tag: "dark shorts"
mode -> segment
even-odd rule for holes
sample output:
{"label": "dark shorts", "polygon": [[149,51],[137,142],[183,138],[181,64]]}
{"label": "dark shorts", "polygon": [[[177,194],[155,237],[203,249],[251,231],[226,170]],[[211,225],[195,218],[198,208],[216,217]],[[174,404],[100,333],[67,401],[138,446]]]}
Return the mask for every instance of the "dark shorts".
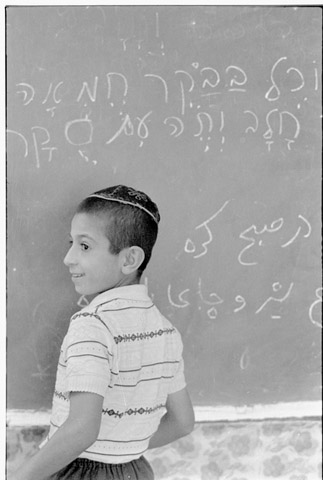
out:
{"label": "dark shorts", "polygon": [[52,476],[48,477],[48,480],[154,480],[153,470],[147,460],[143,456],[138,459],[127,463],[119,464],[109,464],[93,461],[88,459],[80,458],[77,459]]}

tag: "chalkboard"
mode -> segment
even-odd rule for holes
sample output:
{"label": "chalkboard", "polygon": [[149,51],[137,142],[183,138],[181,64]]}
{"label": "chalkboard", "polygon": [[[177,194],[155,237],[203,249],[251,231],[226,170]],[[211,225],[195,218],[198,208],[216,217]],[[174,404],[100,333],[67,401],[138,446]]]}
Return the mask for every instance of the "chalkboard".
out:
{"label": "chalkboard", "polygon": [[320,399],[320,353],[322,293],[321,272],[321,9],[313,7],[155,6],[85,6],[6,7],[7,88],[7,258],[8,408],[50,408],[60,344],[67,329],[70,316],[91,299],[77,296],[62,260],[67,250],[70,221],[77,203],[94,190],[121,183],[146,191],[159,206],[161,214],[160,233],[150,265],[142,279],[159,308],[179,329],[184,340],[187,383],[195,405],[239,406]]}

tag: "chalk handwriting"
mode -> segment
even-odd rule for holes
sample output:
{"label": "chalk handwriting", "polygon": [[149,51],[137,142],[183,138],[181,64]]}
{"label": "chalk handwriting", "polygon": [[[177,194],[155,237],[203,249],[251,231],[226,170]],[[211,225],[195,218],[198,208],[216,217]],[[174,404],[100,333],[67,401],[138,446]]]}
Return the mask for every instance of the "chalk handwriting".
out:
{"label": "chalk handwriting", "polygon": [[[57,150],[57,147],[43,146],[49,144],[51,139],[49,131],[45,128],[40,126],[35,126],[31,128],[36,158],[36,164],[37,168],[40,168],[40,151],[48,151],[48,157],[47,159],[49,163],[52,159],[53,151]],[[43,137],[41,141],[41,137]]]}
{"label": "chalk handwriting", "polygon": [[161,76],[153,74],[146,74],[145,77],[150,77],[159,79],[161,81],[164,88],[164,99],[165,103],[168,103],[168,90],[167,83]]}
{"label": "chalk handwriting", "polygon": [[[255,313],[258,314],[271,302],[282,303],[287,300],[293,288],[294,284],[292,281],[285,295],[284,296],[279,298],[271,296],[257,309]],[[274,282],[272,286],[272,288],[274,292],[275,293],[282,289],[282,285],[278,282]],[[277,315],[277,317],[275,314],[274,318],[281,318],[281,317]]]}
{"label": "chalk handwriting", "polygon": [[[185,113],[186,105],[186,100],[185,93],[184,84],[182,80],[180,80],[181,94],[181,113],[184,117]],[[189,79],[190,83],[190,86],[188,90],[190,92],[192,92],[193,89],[195,84],[193,77],[187,72],[182,70],[177,70],[176,72],[175,70],[175,75],[182,74],[186,75]]]}
{"label": "chalk handwriting", "polygon": [[[278,65],[283,61],[287,59],[287,57],[280,57],[274,64],[271,70],[270,77],[272,84],[267,92],[266,91],[265,98],[269,101],[274,101],[278,99],[279,99],[281,93],[274,79],[274,73]],[[271,97],[272,93],[275,96]]]}
{"label": "chalk handwriting", "polygon": [[190,304],[187,300],[183,299],[183,297],[186,293],[190,291],[190,289],[186,289],[181,292],[178,296],[178,300],[182,303],[174,303],[176,302],[172,300],[171,293],[171,285],[168,285],[167,291],[169,303],[173,306],[177,308],[184,308],[190,305]]}
{"label": "chalk handwriting", "polygon": [[106,75],[108,86],[108,91],[107,98],[109,101],[111,97],[112,85],[111,77],[116,76],[114,77],[119,77],[122,79],[124,91],[123,89],[123,104],[125,104],[125,97],[127,96],[128,90],[128,83],[127,79],[123,74],[116,72],[111,72]]}
{"label": "chalk handwriting", "polygon": [[[283,218],[279,218],[271,223],[270,228],[266,225],[260,230],[258,232],[256,225],[253,224],[241,233],[240,232],[239,238],[249,241],[248,245],[242,249],[238,256],[238,260],[240,264],[248,266],[257,265],[258,262],[252,261],[254,262],[245,262],[242,258],[246,251],[253,247],[256,243],[255,235],[260,235],[265,232],[272,233],[276,232],[282,228],[284,222]],[[263,246],[262,240],[258,244],[259,246]],[[254,234],[250,236],[250,232],[253,232]]]}
{"label": "chalk handwriting", "polygon": [[[275,71],[280,63],[286,61],[287,57],[284,56],[279,58],[274,64],[271,70],[270,77],[272,83],[268,91],[266,92],[265,97],[270,102],[278,100],[281,96],[281,92],[274,78]],[[294,78],[298,78],[298,85],[295,87],[290,89],[291,92],[295,92],[301,90],[305,85],[305,81],[304,77],[302,73],[299,69],[294,67],[291,67],[286,70],[287,75],[292,73]]]}
{"label": "chalk handwriting", "polygon": [[28,143],[25,137],[21,133],[14,130],[8,129],[7,128],[6,132],[9,133],[17,135],[23,142],[24,144],[25,149],[24,153],[24,157],[27,157],[28,155]]}
{"label": "chalk handwriting", "polygon": [[[302,215],[298,215],[298,219],[299,218],[303,221],[306,226],[306,232],[303,236],[305,237],[303,238],[308,238],[311,234],[312,229],[310,224],[308,220],[304,217]],[[284,248],[292,244],[300,234],[302,228],[300,227],[299,226],[296,232],[291,239],[284,243],[281,247]]]}
{"label": "chalk handwriting", "polygon": [[[226,68],[225,72],[228,73],[228,72],[233,70],[234,72],[233,77],[230,81],[229,85],[230,85],[229,91],[235,91],[246,92],[246,88],[237,88],[240,87],[244,86],[247,82],[247,76],[245,72],[240,67],[232,65],[231,65]],[[239,75],[241,77],[239,82],[238,78],[239,77]]]}
{"label": "chalk handwriting", "polygon": [[106,140],[106,144],[110,144],[123,133],[126,135],[134,135],[134,127],[129,115],[127,114],[126,114],[122,121],[122,123],[120,127],[114,135],[107,141]]}
{"label": "chalk handwriting", "polygon": [[219,297],[219,295],[215,293],[212,293],[208,296],[212,299],[210,300],[206,300],[203,295],[202,292],[202,280],[200,277],[198,280],[198,292],[197,290],[198,295],[202,302],[208,305],[215,305],[223,303],[223,299]]}
{"label": "chalk handwriting", "polygon": [[252,116],[254,120],[254,125],[246,127],[245,133],[247,133],[251,130],[254,133],[258,130],[259,122],[257,115],[253,112],[249,110],[245,110],[243,113],[252,115]]}
{"label": "chalk handwriting", "polygon": [[[77,119],[67,122],[65,126],[65,138],[70,144],[78,146],[90,144],[92,143],[93,133],[94,129],[93,125],[92,120],[88,118],[88,114],[83,118]],[[71,138],[73,136],[69,129],[76,131],[75,139]],[[78,129],[82,135],[78,134],[77,136]],[[82,139],[85,130],[86,135]],[[80,129],[77,128],[79,125]]]}
{"label": "chalk handwriting", "polygon": [[33,101],[35,94],[35,89],[30,84],[26,83],[19,83],[15,85],[18,87],[23,87],[17,91],[17,94],[23,93],[23,105],[25,106],[29,104]]}
{"label": "chalk handwriting", "polygon": [[249,347],[246,347],[243,352],[240,358],[240,369],[243,370],[247,369],[250,364],[250,358]]}
{"label": "chalk handwriting", "polygon": [[[107,140],[105,146],[111,145],[122,133],[129,137],[137,135],[140,148],[149,135],[148,125],[154,121],[171,128],[158,130],[174,138],[180,138],[184,131],[199,139],[205,153],[211,150],[211,141],[216,135],[215,120],[208,109],[217,109],[221,115],[220,142],[212,142],[212,149],[216,146],[222,152],[231,139],[223,135],[224,117],[229,128],[232,111],[224,105],[220,110],[219,95],[247,92],[248,74],[240,65],[231,64],[223,67],[223,71],[212,65],[202,66],[197,60],[190,65],[191,71],[183,69],[174,69],[166,78],[154,72],[143,72],[143,67],[139,72],[147,82],[155,82],[162,87],[163,102],[166,106],[170,105],[171,94],[174,99],[173,106],[179,105],[179,113],[168,111],[162,119],[154,107],[148,108],[147,113],[139,116],[133,111],[121,112],[120,100],[124,106],[130,92],[135,92],[135,87],[130,90],[127,77],[122,72],[114,71],[104,74],[106,81],[101,83],[99,75],[93,75],[92,82],[81,78],[74,97],[75,102],[80,106],[99,102],[99,89],[103,90],[107,103],[114,107],[119,99],[121,124]],[[272,152],[276,147],[290,151],[299,139],[303,128],[299,119],[304,119],[301,113],[302,99],[298,98],[295,104],[289,103],[289,109],[279,107],[278,102],[282,96],[280,82],[288,80],[289,87],[287,92],[291,100],[306,87],[310,87],[314,93],[319,90],[319,72],[314,60],[312,72],[305,75],[297,66],[287,65],[288,56],[280,56],[273,64],[270,71],[270,85],[263,99],[278,105],[266,111],[262,109],[258,112],[250,106],[246,105],[235,113],[246,119],[246,125],[238,121],[238,128],[242,129],[241,134],[262,135],[267,152]],[[59,81],[49,81],[44,94],[33,85],[24,81],[16,83],[16,95],[22,98],[22,106],[27,106],[38,101],[53,118],[60,107],[64,107],[64,101],[68,93],[74,93],[69,89],[63,94],[64,78]],[[92,143],[95,128],[98,125],[82,115],[80,119],[68,119],[65,124],[65,140],[76,147]],[[178,85],[171,81],[171,75],[178,80]],[[44,127],[50,133],[50,127],[47,122]],[[132,36],[125,40],[139,41]],[[235,129],[227,128],[228,136]],[[9,130],[18,132],[19,128],[13,127]],[[134,121],[138,121],[138,125],[134,126]],[[309,98],[303,97],[304,103]],[[197,125],[194,130],[194,121]],[[101,103],[100,113],[103,107]]]}
{"label": "chalk handwriting", "polygon": [[88,82],[83,82],[83,84],[80,92],[77,98],[77,102],[81,102],[80,101],[82,97],[85,93],[86,91],[87,96],[90,98],[91,102],[95,102],[96,100],[97,94],[98,78],[99,77],[95,76],[94,81],[93,87],[91,92]]}
{"label": "chalk handwriting", "polygon": [[202,87],[203,89],[207,86],[209,86],[213,88],[216,88],[220,82],[220,76],[217,70],[213,68],[209,67],[205,67],[201,69],[200,73],[201,75],[205,72],[211,72],[215,78],[216,79],[212,81],[207,78],[203,81]]}
{"label": "chalk handwriting", "polygon": [[[213,236],[208,224],[213,220],[223,211],[230,201],[231,200],[228,200],[222,205],[218,211],[213,214],[210,218],[203,222],[199,225],[195,227],[195,231],[201,228],[205,228],[207,232],[208,236],[208,239],[204,242],[202,244],[203,250],[199,253],[193,256],[194,259],[199,258],[207,253],[208,249],[207,246],[212,242],[213,238]],[[184,250],[187,253],[195,253],[196,249],[196,247],[192,240],[189,237],[186,241],[185,245]]]}
{"label": "chalk handwriting", "polygon": [[[321,287],[316,289],[315,293],[317,300],[314,301],[311,305],[309,311],[309,317],[311,322],[316,326],[322,328],[322,319],[321,322],[320,322],[314,318],[314,310],[317,305],[322,304],[322,294],[323,288]],[[321,314],[320,317],[321,319]]]}
{"label": "chalk handwriting", "polygon": [[235,298],[235,300],[236,302],[241,304],[240,306],[234,309],[234,313],[236,313],[242,310],[246,305],[246,300],[241,295],[237,295]]}
{"label": "chalk handwriting", "polygon": [[[247,251],[256,245],[261,247],[265,246],[263,240],[257,240],[256,237],[261,235],[265,233],[274,233],[278,231],[283,227],[284,223],[284,219],[281,217],[271,223],[269,228],[266,224],[262,229],[258,229],[254,224],[249,227],[241,233],[238,237],[249,242],[240,252],[238,256],[238,260],[241,265],[250,266],[256,265],[259,263],[255,261],[246,261],[243,257]],[[304,238],[308,238],[311,234],[312,229],[309,221],[303,216],[299,213],[298,217],[302,222],[302,226],[299,226],[297,230],[293,236],[282,244],[280,248],[285,248],[291,245],[295,241],[302,231],[302,227],[305,228]]]}
{"label": "chalk handwriting", "polygon": [[172,116],[164,119],[164,124],[169,124],[173,129],[170,134],[172,136],[177,137],[181,135],[183,133],[184,129],[184,124],[182,120],[178,117],[174,116]]}

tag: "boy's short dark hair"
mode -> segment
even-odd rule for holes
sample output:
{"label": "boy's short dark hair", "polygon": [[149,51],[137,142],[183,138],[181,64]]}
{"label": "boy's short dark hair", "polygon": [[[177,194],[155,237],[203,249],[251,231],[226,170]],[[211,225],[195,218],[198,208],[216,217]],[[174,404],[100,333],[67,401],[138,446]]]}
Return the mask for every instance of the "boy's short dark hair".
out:
{"label": "boy's short dark hair", "polygon": [[[140,277],[145,269],[151,257],[153,247],[156,241],[158,233],[158,224],[150,214],[134,205],[121,203],[114,200],[109,200],[103,197],[93,194],[83,200],[77,208],[76,213],[87,213],[97,215],[106,220],[106,235],[110,243],[110,253],[117,254],[125,248],[133,246],[139,246],[144,252],[145,256],[144,260],[138,269],[138,277]],[[101,189],[100,193],[105,191]]]}

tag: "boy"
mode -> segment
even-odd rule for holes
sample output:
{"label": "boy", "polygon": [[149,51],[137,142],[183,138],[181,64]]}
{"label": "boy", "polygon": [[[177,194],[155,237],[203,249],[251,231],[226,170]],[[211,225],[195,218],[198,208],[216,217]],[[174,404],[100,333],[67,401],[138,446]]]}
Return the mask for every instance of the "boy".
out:
{"label": "boy", "polygon": [[46,445],[14,474],[14,480],[73,479],[91,480],[122,479],[150,480],[154,478],[151,467],[142,455],[149,448],[159,447],[191,432],[194,425],[194,413],[186,387],[183,369],[182,344],[179,332],[159,312],[148,296],[146,287],[139,284],[141,276],[149,261],[157,236],[160,217],[157,207],[145,193],[119,184],[94,193],[81,202],[72,221],[70,248],[64,260],[77,292],[82,295],[95,296],[88,306],[72,316],[67,334],[63,342],[58,366],[49,434]]}

